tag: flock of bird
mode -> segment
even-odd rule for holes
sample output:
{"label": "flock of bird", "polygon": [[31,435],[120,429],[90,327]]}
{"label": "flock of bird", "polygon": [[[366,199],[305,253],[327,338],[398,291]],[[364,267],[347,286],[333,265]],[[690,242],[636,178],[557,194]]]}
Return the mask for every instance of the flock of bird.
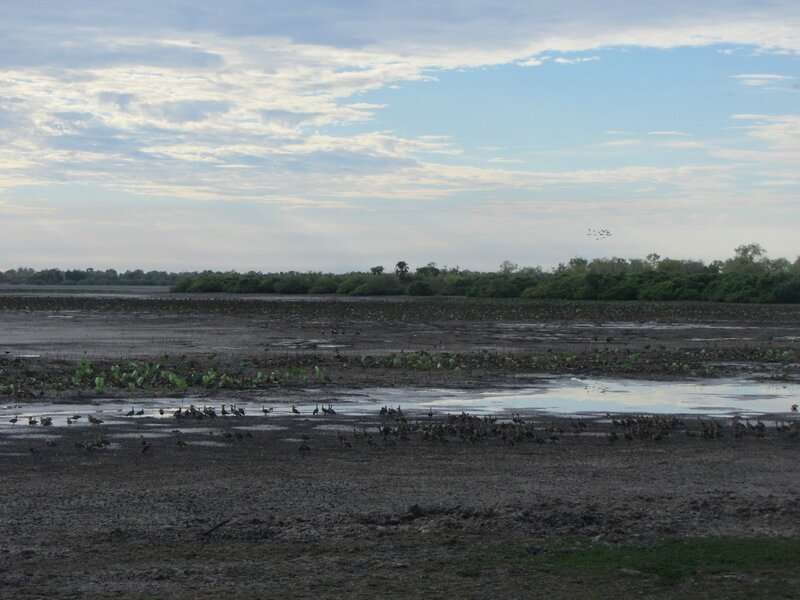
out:
{"label": "flock of bird", "polygon": [[612,236],[610,231],[606,229],[592,229],[590,228],[586,235],[592,237],[596,240],[604,239]]}
{"label": "flock of bird", "polygon": [[[457,441],[475,443],[490,440],[498,440],[510,446],[527,442],[542,444],[559,442],[565,434],[579,435],[592,429],[584,419],[568,419],[543,423],[515,414],[503,419],[493,416],[477,416],[464,412],[456,415],[450,414],[434,420],[432,407],[425,413],[416,413],[413,424],[400,406],[392,407],[385,405],[377,412],[381,425],[353,427],[351,435],[347,436],[338,431],[337,438],[339,445],[349,450],[359,444],[367,447],[390,446],[409,441],[415,436],[424,441],[442,443]],[[736,440],[749,435],[763,439],[769,428],[759,418],[754,422],[735,415],[728,425],[721,419],[697,418],[695,428],[680,418],[670,415],[645,415],[613,417],[609,414],[610,426],[604,434],[606,442],[613,444],[621,440],[661,441],[682,429],[688,437],[715,440],[723,439],[728,433]],[[221,417],[246,417],[246,409],[232,404],[222,404],[219,410],[211,406],[179,408],[166,415],[178,419],[201,419]],[[790,439],[800,439],[800,419],[774,421],[774,431],[779,434],[787,434]],[[88,451],[107,448],[110,444],[105,437],[99,435],[92,440],[74,442],[75,449]],[[242,440],[253,437],[252,433],[228,428],[219,432],[222,439],[228,441]],[[310,415],[337,415],[331,403],[327,405],[317,403]],[[27,417],[29,425],[52,426],[52,417],[32,417]],[[311,451],[310,436],[303,434],[298,450],[303,457]],[[147,454],[151,449],[153,443],[141,436],[141,452]],[[104,420],[87,414],[86,419],[91,425],[100,425]],[[81,420],[84,415],[74,414],[66,420],[69,425]],[[137,411],[133,406],[126,416],[144,416],[144,409]],[[189,446],[185,439],[176,436],[176,444],[180,449]],[[291,404],[292,415],[302,414],[296,405]],[[271,414],[274,409],[263,406],[261,412],[265,415]],[[46,440],[46,446],[53,447],[57,445],[54,440]],[[15,415],[9,422],[16,424],[20,418]],[[38,450],[30,446],[31,453],[38,454]],[[797,413],[797,405],[792,405],[791,410]],[[158,412],[165,415],[162,407]]]}

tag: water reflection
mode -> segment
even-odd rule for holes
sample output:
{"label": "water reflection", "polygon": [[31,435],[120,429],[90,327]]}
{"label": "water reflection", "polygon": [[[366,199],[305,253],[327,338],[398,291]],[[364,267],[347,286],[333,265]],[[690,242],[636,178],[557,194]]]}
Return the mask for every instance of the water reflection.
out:
{"label": "water reflection", "polygon": [[[246,415],[268,418],[275,416],[324,419],[321,409],[315,417],[313,409],[332,404],[340,415],[374,415],[381,406],[401,407],[405,410],[437,413],[465,411],[480,414],[525,411],[539,411],[548,414],[660,413],[710,415],[757,415],[773,413],[789,413],[792,404],[797,404],[800,397],[800,385],[793,383],[770,383],[737,379],[682,382],[573,378],[542,379],[539,384],[523,388],[510,388],[486,391],[473,390],[391,388],[375,388],[359,390],[341,390],[332,394],[315,390],[292,396],[244,401],[233,398],[214,398],[214,405],[218,418],[214,425],[221,426],[221,404],[235,404],[245,410]],[[31,432],[60,427],[91,428],[88,415],[101,419],[104,424],[132,424],[151,425],[144,418],[157,418],[174,425],[173,412],[181,406],[184,410],[191,404],[202,408],[209,399],[195,398],[155,398],[136,400],[136,414],[130,416],[131,404],[113,400],[101,400],[84,404],[37,403],[0,406],[0,431]],[[52,417],[52,425],[45,429],[40,424],[42,417]],[[265,424],[249,426],[269,429],[278,428]],[[29,418],[37,419],[37,424],[29,425]],[[293,405],[301,414],[293,413]]]}

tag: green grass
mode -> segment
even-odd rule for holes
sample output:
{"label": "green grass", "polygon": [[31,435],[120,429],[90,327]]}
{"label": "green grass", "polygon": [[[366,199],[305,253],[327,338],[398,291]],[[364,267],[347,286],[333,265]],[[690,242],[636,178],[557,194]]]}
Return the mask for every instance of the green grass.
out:
{"label": "green grass", "polygon": [[464,576],[477,576],[486,571],[502,569],[515,572],[546,573],[561,575],[593,576],[624,572],[657,577],[662,583],[675,584],[691,577],[732,573],[746,575],[781,572],[791,572],[797,567],[797,558],[800,554],[800,539],[772,538],[742,538],[720,537],[716,538],[670,538],[646,545],[614,545],[584,541],[574,541],[551,543],[505,543],[478,549],[470,549],[458,559],[457,569]]}

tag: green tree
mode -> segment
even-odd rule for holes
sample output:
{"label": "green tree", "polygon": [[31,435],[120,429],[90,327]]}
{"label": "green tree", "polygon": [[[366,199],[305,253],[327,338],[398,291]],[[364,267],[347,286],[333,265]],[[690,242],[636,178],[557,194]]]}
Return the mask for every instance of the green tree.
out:
{"label": "green tree", "polygon": [[409,271],[409,265],[404,261],[399,261],[395,267],[395,273],[398,279],[404,281],[408,279]]}

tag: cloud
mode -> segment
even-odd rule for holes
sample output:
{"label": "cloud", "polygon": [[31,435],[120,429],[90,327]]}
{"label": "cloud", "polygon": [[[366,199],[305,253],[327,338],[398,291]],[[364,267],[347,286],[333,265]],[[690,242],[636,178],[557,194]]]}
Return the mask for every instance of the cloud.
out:
{"label": "cloud", "polygon": [[647,134],[651,136],[689,136],[690,134],[681,131],[669,130],[659,130],[655,131],[649,131]]}
{"label": "cloud", "polygon": [[197,122],[204,121],[212,116],[226,113],[229,109],[229,103],[224,101],[204,100],[185,100],[181,101],[173,101],[160,103],[152,108],[166,120],[172,123],[176,123]]}
{"label": "cloud", "polygon": [[0,214],[5,214],[9,215],[13,214],[18,215],[52,213],[56,211],[56,207],[37,207],[15,204],[0,200]]}
{"label": "cloud", "polygon": [[709,146],[703,142],[686,140],[666,140],[664,141],[658,142],[658,147],[677,149],[705,149]]}
{"label": "cloud", "polygon": [[773,150],[782,151],[800,152],[800,114],[790,115],[742,115],[733,115],[736,120],[749,120],[754,122],[742,127],[750,137],[764,142]]}
{"label": "cloud", "polygon": [[577,57],[573,58],[559,57],[554,58],[553,61],[558,64],[566,64],[570,65],[596,61],[600,60],[600,56],[591,56],[587,57]]}
{"label": "cloud", "polygon": [[525,162],[518,159],[512,159],[500,157],[495,157],[488,160],[487,162],[491,164],[521,164]]}
{"label": "cloud", "polygon": [[124,110],[138,97],[134,94],[128,93],[120,93],[104,91],[98,94],[98,100],[102,103],[114,104],[120,109]]}
{"label": "cloud", "polygon": [[[636,188],[658,195],[668,188],[676,201],[694,202],[702,193],[721,203],[740,167],[777,161],[787,169],[798,153],[797,116],[735,115],[739,137],[728,145],[708,148],[679,131],[648,131],[661,140],[646,144],[622,127],[644,133],[648,126],[610,120],[595,129],[622,138],[580,149],[589,157],[559,168],[550,165],[526,169],[502,138],[480,140],[484,152],[498,153],[486,161],[455,137],[425,135],[429,130],[390,131],[381,117],[390,110],[392,90],[444,78],[444,71],[478,69],[502,65],[533,66],[590,62],[614,48],[672,48],[726,44],[751,51],[800,53],[800,4],[778,0],[766,6],[723,0],[639,4],[623,0],[521,3],[515,1],[404,3],[375,0],[250,3],[200,0],[102,2],[71,0],[69,10],[54,0],[4,3],[0,38],[0,191],[36,186],[60,187],[79,180],[113,197],[181,199],[265,204],[290,210],[365,211],[408,203],[444,206],[475,193],[499,199],[523,194],[540,208],[557,212],[561,195],[573,192],[605,198]],[[694,153],[688,167],[657,168],[643,151],[658,147],[706,149],[709,163]],[[761,88],[791,83],[786,75],[758,73],[737,75],[733,81]],[[637,147],[622,167],[623,151],[609,152],[607,147]],[[387,90],[380,102],[368,102],[365,93]],[[766,180],[792,179],[780,169]],[[8,199],[3,214],[23,201]],[[619,161],[610,166],[603,160],[610,156]],[[741,110],[767,110],[758,105]]]}
{"label": "cloud", "polygon": [[[222,66],[222,56],[187,44],[176,44],[153,40],[127,40],[118,42],[98,36],[95,31],[86,31],[85,39],[78,36],[72,39],[42,34],[22,36],[5,28],[6,35],[0,38],[0,68],[15,69],[45,68],[90,69],[99,69],[124,66],[140,66],[182,68],[216,68]],[[0,33],[5,30],[0,26]]]}
{"label": "cloud", "polygon": [[615,147],[636,146],[642,144],[642,141],[637,139],[621,139],[607,142],[603,142],[602,146]]}
{"label": "cloud", "polygon": [[778,83],[785,82],[794,79],[793,77],[777,74],[742,74],[730,76],[744,85],[752,87],[771,87]]}

